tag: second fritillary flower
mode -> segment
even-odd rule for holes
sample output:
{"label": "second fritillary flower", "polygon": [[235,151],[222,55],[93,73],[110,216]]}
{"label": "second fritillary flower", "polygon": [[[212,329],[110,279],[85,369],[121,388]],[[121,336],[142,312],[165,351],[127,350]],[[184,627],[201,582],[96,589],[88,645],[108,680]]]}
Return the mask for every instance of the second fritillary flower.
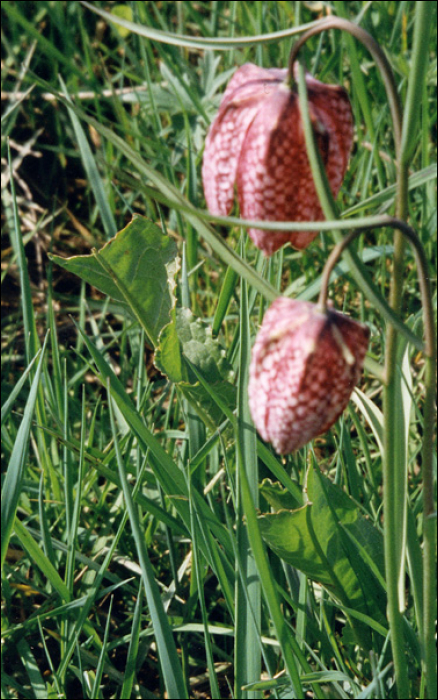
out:
{"label": "second fritillary flower", "polygon": [[[202,171],[203,185],[208,208],[213,214],[226,215],[231,211],[236,183],[241,216],[247,219],[270,221],[321,221],[322,215],[307,155],[297,93],[286,84],[287,69],[264,69],[249,63],[238,69],[227,86],[217,115],[210,128],[206,141]],[[346,92],[342,87],[323,84],[307,74],[306,79],[311,120],[333,194],[337,195],[348,164],[353,138],[353,124],[351,108]],[[305,248],[317,236],[317,232],[279,232],[252,228],[248,231],[252,241],[269,256],[287,242],[297,249]]]}
{"label": "second fritillary flower", "polygon": [[283,297],[278,297],[266,313],[252,351],[248,390],[250,411],[256,427],[263,439],[272,443],[278,453],[285,454],[298,449],[331,427],[347,406],[350,396],[360,377],[369,339],[368,327],[339,312],[329,309],[324,312],[315,304]]}

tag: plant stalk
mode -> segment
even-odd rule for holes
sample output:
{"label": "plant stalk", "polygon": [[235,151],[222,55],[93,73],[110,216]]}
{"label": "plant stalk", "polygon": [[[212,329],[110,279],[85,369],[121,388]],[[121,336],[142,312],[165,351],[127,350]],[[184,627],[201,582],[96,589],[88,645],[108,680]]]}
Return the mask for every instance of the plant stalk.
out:
{"label": "plant stalk", "polygon": [[[399,583],[404,575],[404,547],[406,524],[407,488],[407,471],[405,466],[401,474],[398,461],[401,445],[394,419],[397,413],[398,385],[399,379],[396,368],[398,333],[393,324],[388,321],[385,361],[384,413],[385,417],[384,496],[385,528],[385,561],[388,597],[388,614],[398,696],[402,698],[410,696],[405,649],[402,607],[399,597]],[[402,301],[405,242],[401,229],[407,217],[408,181],[408,161],[416,110],[415,90],[424,75],[425,63],[421,47],[429,33],[427,3],[420,1],[417,5],[414,37],[412,78],[409,85],[406,117],[403,121],[401,106],[391,66],[378,43],[360,27],[346,20],[336,17],[327,18],[301,36],[292,49],[289,62],[288,82],[292,86],[294,77],[294,65],[300,49],[310,36],[330,28],[345,30],[363,43],[373,56],[381,72],[386,89],[394,126],[394,138],[398,166],[397,177],[396,215],[402,225],[392,226],[397,229],[394,240],[394,255],[389,305],[393,313],[399,315]],[[424,413],[423,462],[424,530],[424,605],[423,642],[427,684],[430,692],[436,674],[435,659],[431,655],[435,604],[435,568],[434,564],[435,538],[432,519],[433,503],[432,439],[435,386],[434,371],[435,365],[433,324],[430,295],[426,274],[420,272],[420,282],[425,320],[425,332],[428,338],[426,352],[426,389]],[[335,207],[314,140],[309,118],[303,69],[298,73],[299,91],[307,147],[316,189],[326,218],[334,218]],[[398,498],[403,493],[401,504]]]}

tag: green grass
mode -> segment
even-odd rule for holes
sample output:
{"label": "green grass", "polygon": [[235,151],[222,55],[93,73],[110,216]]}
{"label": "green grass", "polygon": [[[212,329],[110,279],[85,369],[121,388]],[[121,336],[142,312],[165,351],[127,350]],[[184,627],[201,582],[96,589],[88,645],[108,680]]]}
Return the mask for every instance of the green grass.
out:
{"label": "green grass", "polygon": [[[391,65],[404,115],[401,169],[397,170],[394,127],[381,73],[362,44],[336,29],[311,37],[302,52],[310,69],[322,81],[346,85],[355,117],[355,147],[338,200],[336,226],[329,225],[303,253],[286,247],[266,261],[234,217],[216,222],[206,213],[200,173],[205,135],[233,69],[249,60],[266,67],[286,67],[296,30],[318,19],[314,4],[274,2],[127,3],[122,6],[140,30],[124,32],[79,2],[45,2],[2,3],[2,156],[7,182],[3,188],[2,267],[2,695],[7,698],[70,697],[107,698],[192,697],[230,698],[273,697],[394,698],[433,696],[434,610],[433,516],[424,520],[423,467],[427,458],[429,365],[424,350],[423,304],[414,253],[407,244],[400,267],[392,263],[399,245],[391,228],[374,227],[357,239],[335,269],[329,291],[336,307],[370,325],[372,340],[362,379],[346,413],[328,433],[291,456],[280,458],[253,431],[245,396],[251,347],[266,308],[279,293],[316,302],[326,259],[347,225],[378,221],[384,213],[408,218],[423,245],[435,302],[436,260],[436,9],[427,9],[431,42],[413,40],[423,2],[329,2],[333,14],[356,21],[381,44]],[[176,337],[151,321],[160,292],[125,289],[122,265],[100,253],[88,263],[110,265],[111,297],[55,259],[91,254],[128,225],[135,213],[155,223],[172,239],[171,302],[192,310],[177,322],[202,345],[198,356],[166,354]],[[352,563],[335,599],[318,581],[305,557],[288,562],[266,544],[263,517],[276,502],[293,511],[306,502],[305,477],[323,472],[307,523],[318,535],[325,559],[323,525],[327,540],[344,552],[319,571],[337,581],[344,554]],[[399,577],[370,558],[362,537],[392,544],[403,568]],[[394,273],[403,278],[394,355],[388,345],[388,303]],[[353,506],[359,529],[350,529],[316,504],[318,490],[330,490],[344,515]],[[400,503],[388,498],[388,438],[394,425]],[[382,383],[389,355],[396,360],[391,409]],[[401,211],[396,195],[404,166],[409,180]],[[363,593],[350,605],[354,574]],[[204,370],[208,359],[214,360],[220,381]],[[95,10],[115,10],[115,4],[95,2]],[[375,590],[383,590],[383,608],[373,602]],[[389,637],[394,628],[402,630],[394,646]],[[374,298],[360,275],[366,270]]]}

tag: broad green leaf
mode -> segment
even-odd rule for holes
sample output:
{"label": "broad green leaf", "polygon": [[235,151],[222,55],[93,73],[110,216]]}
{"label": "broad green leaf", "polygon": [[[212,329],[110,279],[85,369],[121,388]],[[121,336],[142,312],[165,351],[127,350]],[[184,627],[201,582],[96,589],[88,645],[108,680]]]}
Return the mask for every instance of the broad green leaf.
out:
{"label": "broad green leaf", "polygon": [[143,217],[135,215],[129,225],[121,231],[100,250],[86,256],[76,256],[65,259],[58,256],[51,257],[59,265],[83,279],[122,304],[140,323],[154,346],[162,328],[169,323],[171,311],[175,303],[173,291],[175,286],[174,277],[178,267],[177,249],[174,241],[162,232],[157,225]]}
{"label": "broad green leaf", "polygon": [[[261,515],[259,521],[263,537],[268,544],[279,557],[305,573],[309,578],[320,583],[336,593],[332,577],[324,559],[315,545],[309,532],[308,519],[312,504],[307,504],[301,508],[292,511],[282,510],[276,513]],[[269,500],[262,486],[261,490],[263,495]]]}
{"label": "broad green leaf", "polygon": [[301,505],[293,495],[278,482],[273,482],[269,479],[264,479],[261,485],[263,495],[272,508],[276,511],[283,510],[294,510],[300,507]]}
{"label": "broad green leaf", "polygon": [[230,409],[234,409],[236,398],[236,388],[231,382],[233,371],[226,357],[226,351],[217,340],[213,338],[211,328],[194,316],[188,308],[175,309],[172,315],[172,322],[165,327],[160,334],[158,347],[155,354],[155,363],[158,369],[168,376],[170,380],[174,382],[196,410],[204,422],[211,427],[217,427],[218,421],[222,421],[224,417],[222,411],[198,380],[190,366],[194,366]]}
{"label": "broad green leaf", "polygon": [[171,323],[166,326],[160,334],[159,343],[155,356],[155,364],[174,382],[186,381],[195,382],[196,378],[187,365],[184,364],[183,357],[187,358],[190,362],[198,368],[209,382],[214,384],[232,378],[232,368],[226,357],[226,351],[217,340],[212,337],[211,327],[206,325],[202,320],[194,316],[188,308],[176,309]]}
{"label": "broad green leaf", "polygon": [[[218,426],[224,419],[224,414],[217,404],[200,383],[193,384],[185,383],[179,383],[178,388],[189,402],[206,425],[212,430],[216,430]],[[217,397],[231,410],[235,407],[236,395],[236,390],[234,386],[227,382],[222,382],[212,385],[210,385]]]}
{"label": "broad green leaf", "polygon": [[[330,593],[343,604],[380,621],[385,621],[385,593],[383,587],[383,538],[375,526],[361,514],[359,507],[345,492],[317,470],[310,467],[307,478],[308,503],[303,507],[296,510],[280,510],[275,513],[260,516],[259,520],[263,536],[271,548],[283,559],[305,573],[311,579],[325,586]],[[274,489],[272,485],[263,483],[261,487],[263,494],[269,502],[278,506],[281,502],[278,489]]]}

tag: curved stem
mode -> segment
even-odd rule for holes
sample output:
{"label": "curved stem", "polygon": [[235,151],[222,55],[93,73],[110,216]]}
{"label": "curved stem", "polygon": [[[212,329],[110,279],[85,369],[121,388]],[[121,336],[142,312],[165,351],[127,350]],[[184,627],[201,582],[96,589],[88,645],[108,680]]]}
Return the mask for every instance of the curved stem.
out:
{"label": "curved stem", "polygon": [[356,38],[368,49],[382,73],[389,102],[394,126],[394,137],[395,139],[397,158],[399,154],[402,134],[402,112],[401,105],[392,69],[382,49],[376,40],[367,32],[356,24],[342,18],[334,16],[331,16],[324,19],[304,33],[300,37],[294,44],[291,50],[288,67],[288,78],[289,84],[293,84],[294,80],[293,68],[299,52],[302,47],[310,37],[323,31],[330,29],[339,29],[347,32]]}
{"label": "curved stem", "polygon": [[[394,217],[382,216],[376,227],[376,222],[352,231],[335,246],[324,267],[318,304],[323,312],[327,307],[328,289],[331,273],[342,254],[352,241],[364,232],[379,227],[388,227],[396,230],[398,235],[408,239],[414,250],[417,265],[423,312],[425,347],[425,381],[423,442],[422,455],[424,563],[424,616],[422,621],[424,654],[426,662],[426,675],[428,689],[433,688],[435,663],[435,658],[427,658],[432,655],[430,650],[434,648],[433,635],[436,602],[435,565],[435,526],[433,514],[435,509],[434,497],[433,445],[435,422],[435,408],[436,340],[433,305],[427,261],[423,247],[415,231],[405,222]],[[388,364],[386,364],[385,379],[386,387],[392,381],[388,373]],[[399,564],[395,561],[393,586],[396,586],[395,575]],[[388,593],[390,583],[388,575]]]}
{"label": "curved stem", "polygon": [[317,304],[322,313],[326,312],[327,308],[328,293],[330,278],[335,266],[339,260],[344,251],[356,237],[357,237],[366,229],[360,228],[351,232],[338,242],[325,263],[321,279],[321,287]]}
{"label": "curved stem", "polygon": [[318,303],[321,309],[325,309],[327,305],[328,290],[331,273],[342,254],[354,239],[363,233],[372,229],[385,227],[397,230],[408,240],[414,249],[419,275],[419,282],[423,306],[425,349],[425,356],[435,360],[436,346],[432,297],[429,280],[428,264],[423,247],[414,229],[405,222],[394,217],[382,215],[379,219],[352,231],[339,242],[332,251],[324,267],[321,280],[321,286]]}
{"label": "curved stem", "polygon": [[[406,454],[402,435],[394,423],[399,411],[399,378],[397,372],[397,357],[399,342],[397,329],[392,322],[387,329],[385,356],[384,426],[385,430],[384,478],[385,548],[385,562],[388,598],[388,614],[398,696],[409,697],[409,684],[406,661],[403,622],[403,584],[404,576],[407,493],[407,473]],[[340,17],[328,17],[302,35],[292,49],[289,60],[288,82],[292,86],[294,79],[294,64],[300,50],[309,37],[328,29],[341,29],[352,35],[367,47],[381,71],[387,94],[393,121],[397,168],[396,220],[385,224],[396,229],[389,306],[392,317],[400,315],[403,286],[405,236],[409,237],[412,230],[404,222],[407,217],[408,172],[407,164],[413,117],[404,119],[392,69],[384,53],[376,41],[360,27]],[[433,485],[432,456],[435,385],[435,368],[433,324],[427,274],[420,273],[420,284],[425,316],[426,358],[423,451],[424,554],[423,559],[425,604],[424,608],[423,643],[427,692],[433,692],[436,673],[433,655],[433,625],[435,605],[435,578],[434,551],[435,533],[431,516],[433,509]],[[307,97],[303,69],[298,71],[299,92],[307,147],[316,189],[325,215],[333,219],[335,207],[315,143],[308,113]],[[410,88],[424,76],[425,62],[422,57],[421,47],[428,35],[426,2],[417,3],[413,53],[415,58]],[[422,249],[418,245],[415,249],[419,270],[424,269],[425,257]],[[335,231],[335,236],[339,242],[340,233]]]}

